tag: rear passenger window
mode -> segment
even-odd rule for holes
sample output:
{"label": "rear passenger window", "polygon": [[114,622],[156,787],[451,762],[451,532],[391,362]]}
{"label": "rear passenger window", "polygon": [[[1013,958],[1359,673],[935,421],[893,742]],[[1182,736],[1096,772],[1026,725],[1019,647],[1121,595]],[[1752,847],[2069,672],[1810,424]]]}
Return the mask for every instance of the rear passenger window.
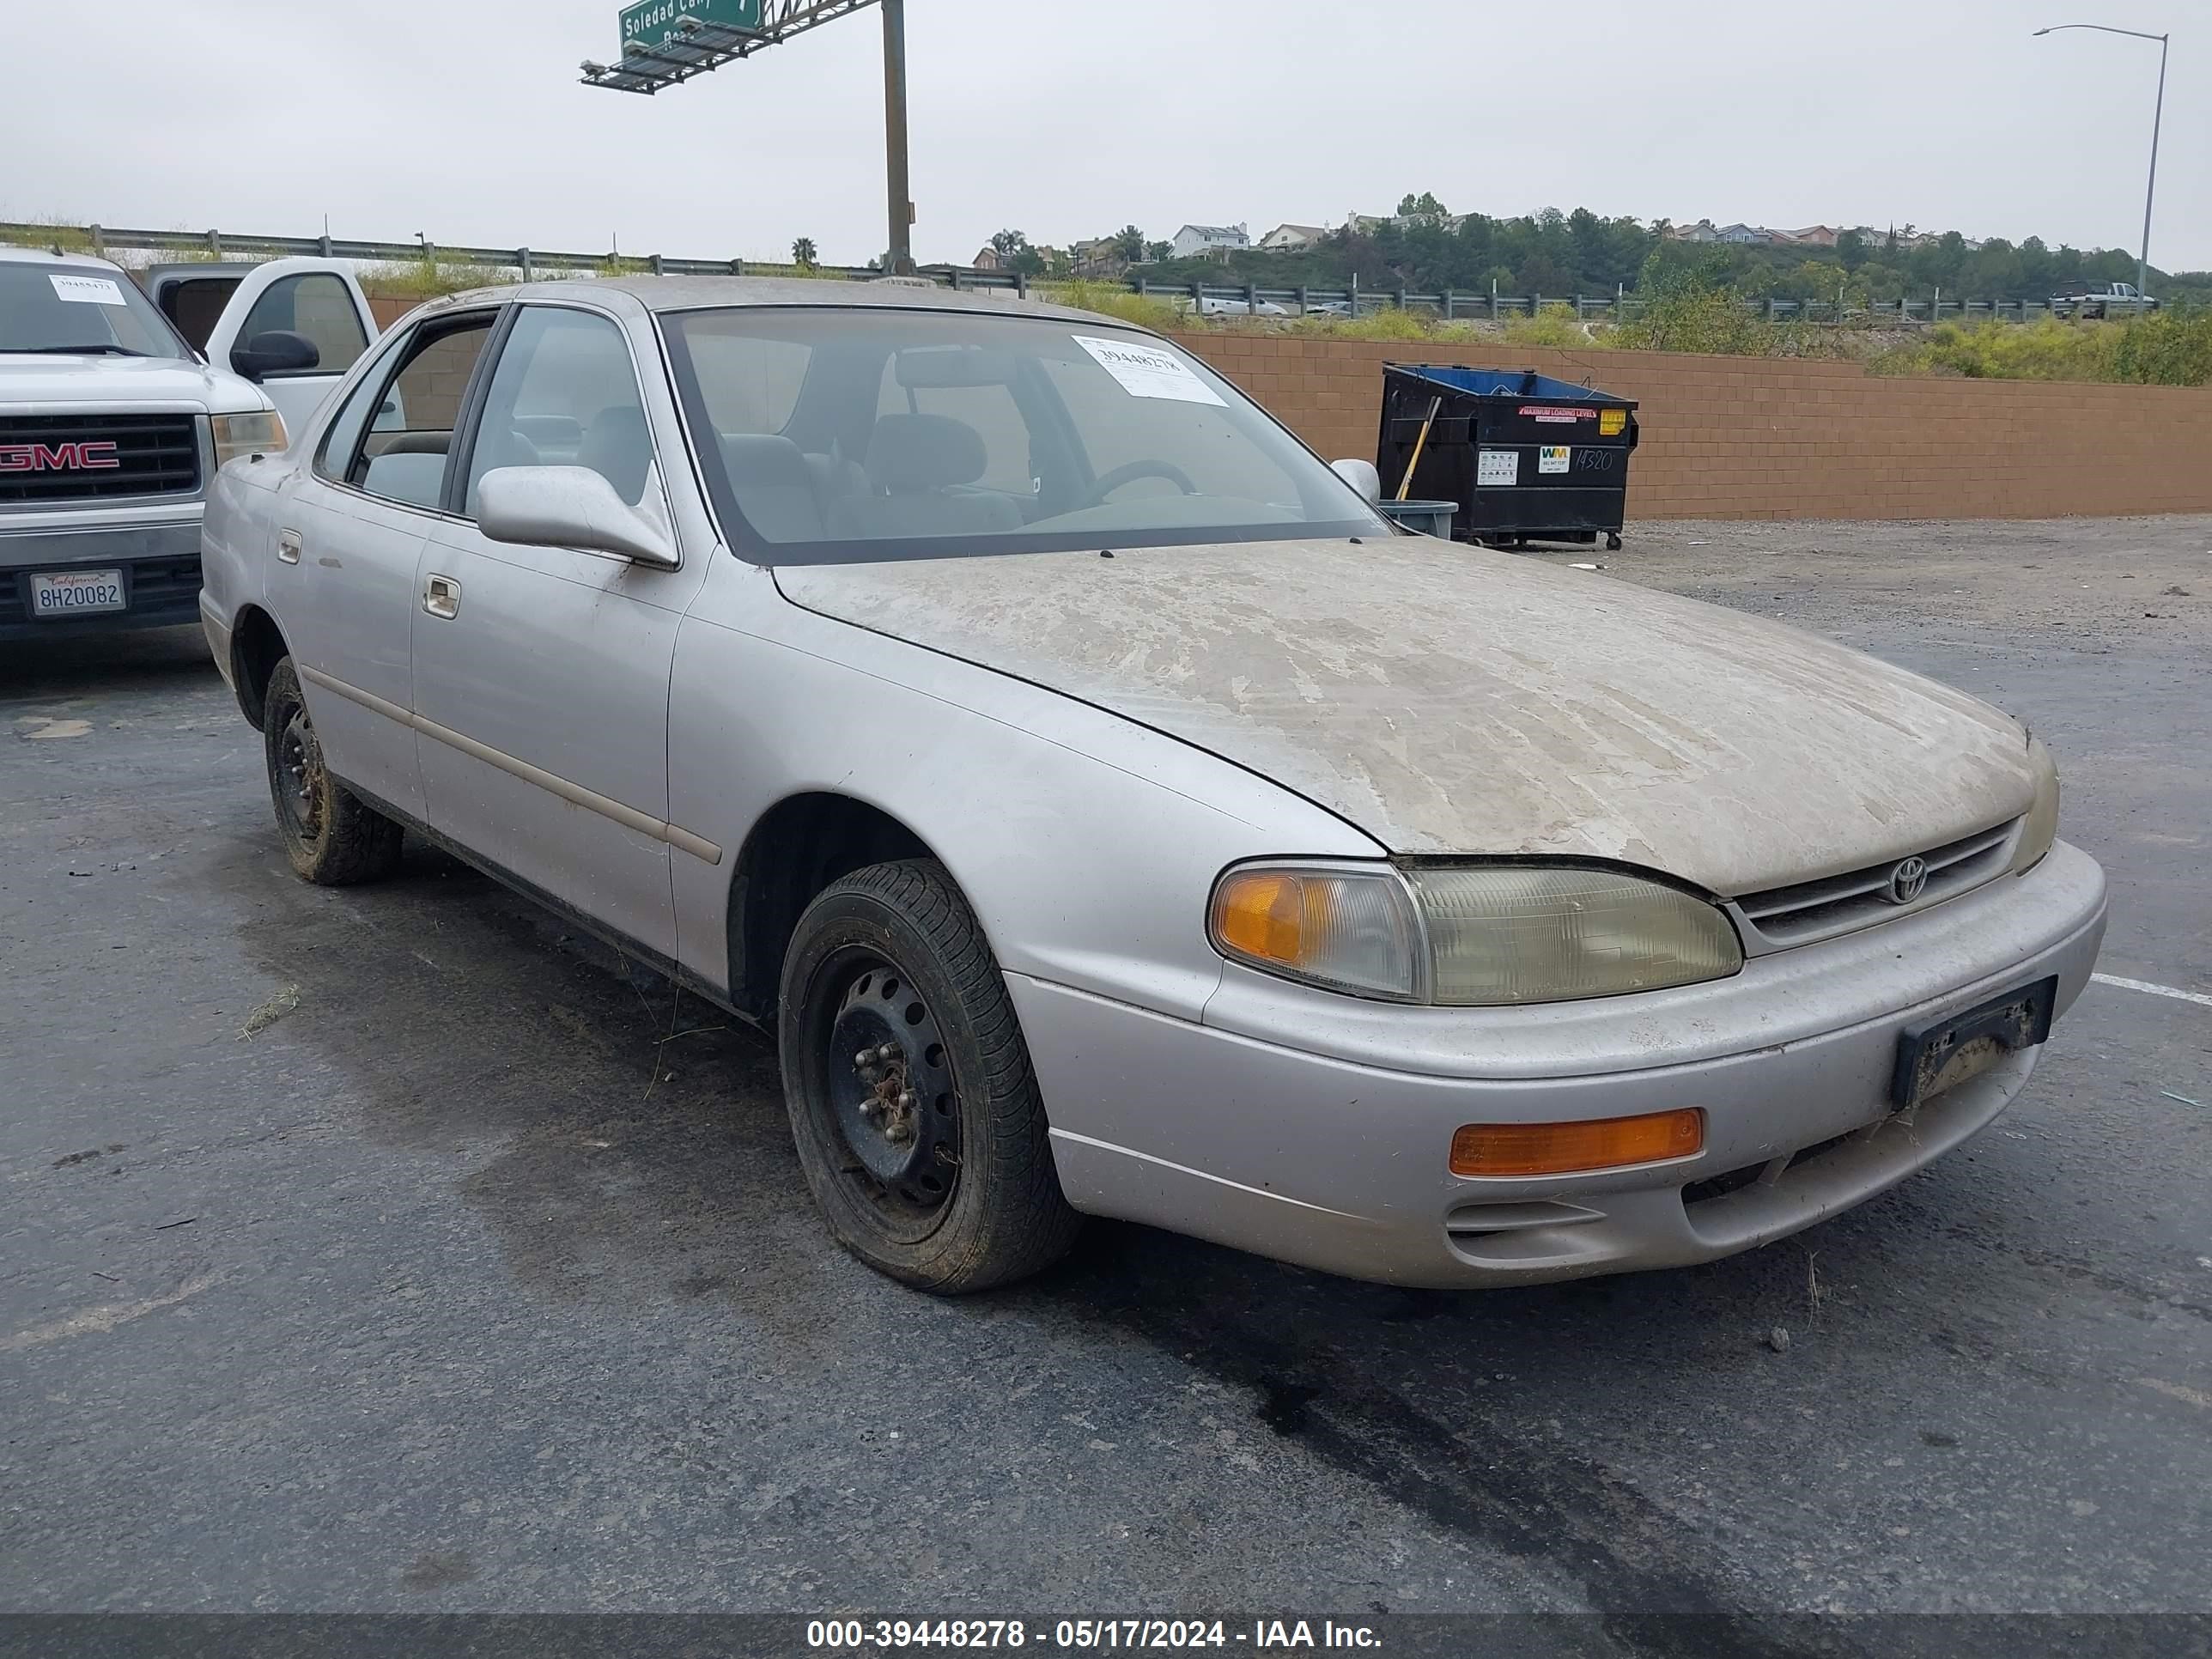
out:
{"label": "rear passenger window", "polygon": [[655,458],[640,388],[625,337],[614,321],[595,313],[560,307],[534,306],[525,308],[507,338],[487,392],[472,453],[463,511],[472,519],[477,514],[482,477],[491,471],[514,467],[581,466],[601,473],[623,501],[635,507],[644,502]]}
{"label": "rear passenger window", "polygon": [[242,280],[237,275],[171,280],[162,288],[161,307],[166,315],[194,349],[204,351],[214,330]]}
{"label": "rear passenger window", "polygon": [[[326,458],[333,475],[374,496],[432,509],[441,502],[447,461],[461,405],[478,359],[489,338],[494,319],[485,315],[422,325],[405,349],[397,374],[382,380],[376,393],[363,400],[359,391],[334,425]],[[340,429],[349,425],[361,436],[349,451],[339,449]],[[373,376],[362,390],[379,381]]]}
{"label": "rear passenger window", "polygon": [[350,368],[369,343],[349,288],[339,276],[325,272],[287,276],[270,285],[255,302],[238,337],[240,343],[249,344],[256,335],[272,331],[296,331],[315,343],[320,355],[317,368],[296,374],[342,374]]}

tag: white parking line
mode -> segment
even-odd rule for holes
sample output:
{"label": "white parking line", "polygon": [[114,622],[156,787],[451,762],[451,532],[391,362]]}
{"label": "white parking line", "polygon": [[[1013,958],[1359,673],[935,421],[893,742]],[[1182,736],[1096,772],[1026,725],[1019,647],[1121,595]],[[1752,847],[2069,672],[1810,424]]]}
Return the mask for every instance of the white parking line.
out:
{"label": "white parking line", "polygon": [[2212,996],[2142,981],[2100,974],[2092,975],[2093,982],[2100,984],[2212,1007]]}

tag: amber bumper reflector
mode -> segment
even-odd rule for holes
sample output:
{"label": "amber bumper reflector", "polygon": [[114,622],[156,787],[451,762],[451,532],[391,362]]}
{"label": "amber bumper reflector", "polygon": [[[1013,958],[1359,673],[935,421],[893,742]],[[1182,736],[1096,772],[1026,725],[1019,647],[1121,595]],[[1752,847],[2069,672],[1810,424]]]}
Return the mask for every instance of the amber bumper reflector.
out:
{"label": "amber bumper reflector", "polygon": [[1449,1165],[1454,1175],[1474,1177],[1509,1177],[1586,1172],[1695,1156],[1703,1147],[1704,1114],[1697,1109],[1686,1109],[1655,1115],[1565,1123],[1471,1125],[1459,1128],[1453,1139]]}

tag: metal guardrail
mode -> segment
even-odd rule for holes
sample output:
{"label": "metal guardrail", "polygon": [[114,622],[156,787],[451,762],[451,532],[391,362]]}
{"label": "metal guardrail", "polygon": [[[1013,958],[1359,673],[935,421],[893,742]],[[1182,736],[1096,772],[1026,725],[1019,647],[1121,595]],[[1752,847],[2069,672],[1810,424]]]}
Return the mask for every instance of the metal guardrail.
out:
{"label": "metal guardrail", "polygon": [[[34,246],[49,238],[101,253],[125,250],[217,258],[312,256],[379,264],[459,266],[517,273],[526,281],[546,274],[631,271],[665,275],[757,275],[788,273],[798,268],[787,262],[581,253],[519,248],[450,247],[422,241],[392,243],[321,237],[301,238],[0,222],[0,241]],[[1154,282],[1140,272],[1125,278],[1093,278],[1171,303],[1186,303],[1200,315],[1369,315],[1391,309],[1422,312],[1449,320],[1494,320],[1534,316],[1551,306],[1567,306],[1578,320],[1628,320],[1642,313],[1650,301],[1625,294],[1606,296],[1413,292],[1401,288],[1330,289],[1226,283]],[[1876,301],[1856,306],[1832,301],[1744,300],[1742,307],[1772,322],[1869,325],[1983,319],[2025,322],[2042,315],[2069,315],[2069,308],[2041,301],[1943,299],[1939,293],[1928,300]],[[1029,292],[1031,280],[1020,274],[937,265],[916,275],[951,289]],[[871,281],[884,275],[874,268],[817,265],[803,269],[819,280]]]}

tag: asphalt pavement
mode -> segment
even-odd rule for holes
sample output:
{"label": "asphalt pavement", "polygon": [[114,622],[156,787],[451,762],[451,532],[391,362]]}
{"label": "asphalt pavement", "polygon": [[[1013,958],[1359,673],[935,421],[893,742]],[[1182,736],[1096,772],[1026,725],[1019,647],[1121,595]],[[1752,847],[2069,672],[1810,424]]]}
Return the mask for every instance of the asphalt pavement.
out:
{"label": "asphalt pavement", "polygon": [[[1063,1268],[1013,1291],[943,1304],[878,1279],[831,1244],[805,1196],[767,1044],[450,860],[417,849],[392,884],[332,893],[292,878],[273,829],[259,746],[191,634],[0,656],[0,1610],[581,1611],[1589,1612],[1617,1651],[1650,1649],[1636,1621],[1655,1612],[1715,1615],[1754,1634],[1713,1651],[1795,1652],[1779,1612],[2212,1609],[2212,1005],[2097,984],[2060,1024],[2027,1096],[1986,1134],[1881,1200],[1784,1244],[1698,1269],[1513,1292],[1417,1294],[1346,1282],[1127,1225],[1094,1224]],[[2046,735],[2068,784],[2063,833],[2105,861],[2115,884],[2106,975],[2211,995],[2212,520],[2177,519],[2078,526],[1637,527],[1624,553],[1544,555],[1807,623],[1999,702]]]}

